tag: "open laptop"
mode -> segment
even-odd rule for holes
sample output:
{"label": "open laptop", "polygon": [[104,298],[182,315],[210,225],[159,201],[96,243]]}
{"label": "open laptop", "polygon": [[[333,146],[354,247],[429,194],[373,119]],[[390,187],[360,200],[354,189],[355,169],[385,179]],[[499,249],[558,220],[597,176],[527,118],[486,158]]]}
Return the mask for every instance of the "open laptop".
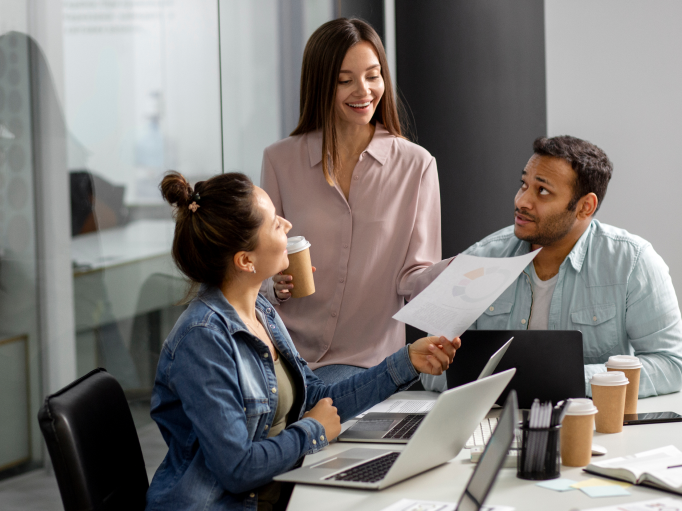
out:
{"label": "open laptop", "polygon": [[509,386],[496,402],[501,405],[511,389],[516,390],[519,408],[529,409],[534,399],[556,403],[569,398],[585,398],[585,390],[582,332],[575,330],[564,331],[556,330],[521,330],[517,331],[489,330],[469,330],[461,336],[461,346],[446,373],[448,388],[452,388],[475,380],[481,367],[485,366],[490,357],[513,336],[514,341],[497,367],[496,372],[500,372],[512,367],[518,369]]}
{"label": "open laptop", "polygon": [[[356,422],[356,424],[349,428],[338,437],[338,441],[353,442],[392,443],[407,443],[423,420],[425,413],[406,413],[375,412],[367,414]],[[492,374],[505,354],[514,337],[512,337],[490,357],[477,378],[479,380]]]}
{"label": "open laptop", "polygon": [[461,496],[455,511],[480,511],[492,487],[501,468],[505,462],[508,450],[516,437],[516,429],[518,421],[518,410],[515,390],[510,390],[498,424]]}
{"label": "open laptop", "polygon": [[319,485],[336,486],[380,490],[445,463],[455,457],[461,450],[473,430],[485,415],[516,372],[512,369],[442,393],[415,433],[402,451],[366,448],[353,448],[313,464],[293,470],[275,477],[274,480]]}

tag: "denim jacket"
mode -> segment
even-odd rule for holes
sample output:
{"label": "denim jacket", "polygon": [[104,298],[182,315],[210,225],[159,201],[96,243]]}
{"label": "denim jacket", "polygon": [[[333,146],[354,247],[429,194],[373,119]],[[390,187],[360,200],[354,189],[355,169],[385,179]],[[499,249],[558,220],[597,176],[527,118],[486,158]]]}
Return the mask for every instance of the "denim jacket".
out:
{"label": "denim jacket", "polygon": [[[642,364],[639,397],[655,396],[679,391],[682,387],[682,324],[679,306],[667,266],[647,241],[626,231],[593,220],[561,265],[551,301],[548,325],[548,330],[581,330],[583,338],[586,392],[591,395],[589,381],[593,374],[606,371],[605,363],[611,355],[621,354],[638,356]],[[533,296],[529,266],[476,321],[469,329],[494,330],[527,330],[532,308]],[[467,249],[462,253],[484,257],[510,257],[523,255],[530,251],[530,243],[517,239],[511,226],[490,235]],[[427,377],[424,382],[426,388],[440,390],[444,382],[437,377]]]}
{"label": "denim jacket", "polygon": [[267,437],[277,406],[277,385],[274,366],[268,347],[252,335],[219,289],[203,287],[182,315],[164,343],[160,357],[152,396],[151,413],[169,447],[167,455],[155,474],[147,494],[147,510],[253,510],[257,508],[258,488],[271,481],[273,477],[294,467],[302,456],[319,451],[328,444],[322,424],[311,418],[302,418],[321,398],[331,397],[343,422],[416,381],[418,374],[412,365],[406,347],[369,370],[329,387],[313,374],[296,350],[283,323],[268,300],[259,295],[255,306],[264,314],[276,348],[292,368],[297,390],[297,420],[275,437]]}

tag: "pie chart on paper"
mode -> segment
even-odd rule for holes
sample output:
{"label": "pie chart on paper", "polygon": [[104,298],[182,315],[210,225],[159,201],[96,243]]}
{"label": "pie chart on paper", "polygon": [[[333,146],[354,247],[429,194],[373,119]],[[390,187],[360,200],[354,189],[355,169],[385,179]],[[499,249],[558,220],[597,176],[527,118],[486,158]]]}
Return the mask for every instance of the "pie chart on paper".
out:
{"label": "pie chart on paper", "polygon": [[470,303],[476,303],[486,299],[503,290],[502,288],[507,280],[509,273],[506,269],[495,267],[484,268],[480,267],[464,274],[462,279],[452,289],[452,295],[457,298]]}

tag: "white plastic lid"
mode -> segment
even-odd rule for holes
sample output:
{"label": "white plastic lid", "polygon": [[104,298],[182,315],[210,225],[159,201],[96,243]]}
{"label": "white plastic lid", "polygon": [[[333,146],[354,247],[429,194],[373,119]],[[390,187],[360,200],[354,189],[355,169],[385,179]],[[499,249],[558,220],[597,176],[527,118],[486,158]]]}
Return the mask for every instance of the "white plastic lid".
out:
{"label": "white plastic lid", "polygon": [[589,415],[597,414],[598,410],[591,399],[583,398],[577,398],[573,399],[569,399],[567,407],[566,415],[576,416]]}
{"label": "white plastic lid", "polygon": [[592,385],[603,386],[616,386],[625,385],[629,383],[628,379],[622,371],[608,371],[610,372],[598,373],[593,375],[590,382]]}
{"label": "white plastic lid", "polygon": [[287,250],[288,254],[294,254],[302,251],[311,246],[311,244],[306,240],[304,236],[296,236],[294,237],[288,238],[287,243]]}
{"label": "white plastic lid", "polygon": [[638,357],[627,355],[616,355],[610,357],[606,363],[606,367],[612,369],[634,369],[641,368],[642,365]]}

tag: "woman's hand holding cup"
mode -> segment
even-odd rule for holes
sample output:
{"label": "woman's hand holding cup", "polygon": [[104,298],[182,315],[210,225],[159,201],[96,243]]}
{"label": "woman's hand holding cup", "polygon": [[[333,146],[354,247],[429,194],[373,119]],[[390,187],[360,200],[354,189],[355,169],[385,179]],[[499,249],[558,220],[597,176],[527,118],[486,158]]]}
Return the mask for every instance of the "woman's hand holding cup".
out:
{"label": "woman's hand holding cup", "polygon": [[[293,276],[284,274],[280,272],[272,277],[275,293],[279,300],[287,300],[291,295],[291,291],[294,287],[293,280]],[[317,270],[313,265],[312,269],[313,273]]]}
{"label": "woman's hand holding cup", "polygon": [[410,359],[415,369],[419,372],[434,375],[439,375],[443,373],[453,361],[456,351],[461,345],[460,339],[456,338],[451,341],[442,336],[433,336],[419,339],[408,347]]}

